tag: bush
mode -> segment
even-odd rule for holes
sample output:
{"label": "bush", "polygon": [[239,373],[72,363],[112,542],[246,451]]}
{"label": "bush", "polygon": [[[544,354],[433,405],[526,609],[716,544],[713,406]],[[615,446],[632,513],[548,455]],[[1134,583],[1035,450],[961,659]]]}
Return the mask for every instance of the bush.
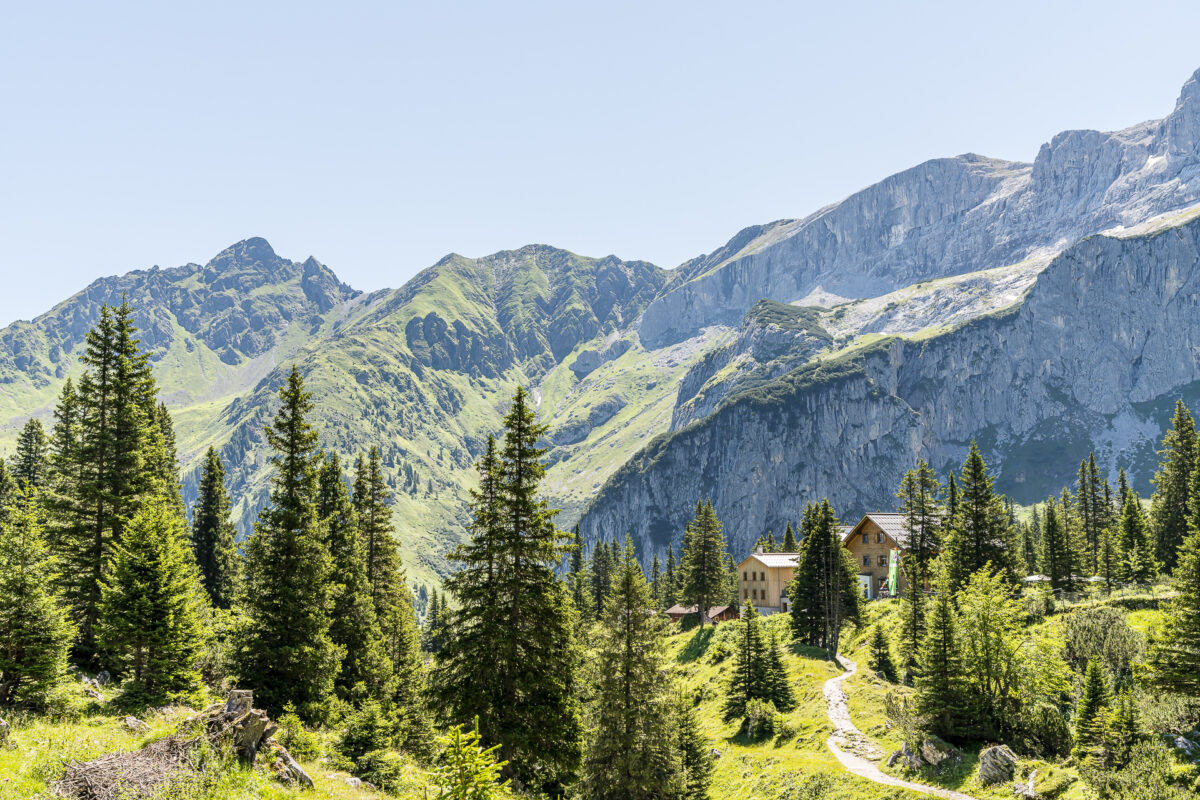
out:
{"label": "bush", "polygon": [[366,701],[360,710],[349,717],[337,741],[337,749],[339,754],[353,765],[353,771],[358,772],[360,760],[368,754],[393,748],[396,742],[395,728],[385,717],[379,704],[374,701]]}
{"label": "bush", "polygon": [[1118,685],[1126,684],[1131,674],[1132,664],[1140,660],[1144,645],[1142,637],[1130,627],[1123,612],[1103,605],[1074,611],[1065,617],[1063,626],[1064,652],[1067,661],[1078,672],[1082,673],[1090,659],[1094,658],[1100,661]]}
{"label": "bush", "polygon": [[1054,611],[1054,604],[1053,595],[1044,591],[1035,591],[1024,595],[1022,602],[1024,611],[1029,618],[1029,623],[1034,624],[1040,622]]}
{"label": "bush", "polygon": [[1170,750],[1162,742],[1151,741],[1138,744],[1133,749],[1129,764],[1121,770],[1085,770],[1084,779],[1096,789],[1107,800],[1180,800],[1195,796],[1190,790],[1172,784],[1174,759]]}
{"label": "bush", "polygon": [[746,714],[740,731],[753,740],[757,740],[772,737],[782,728],[780,716],[773,702],[756,699],[750,699],[746,705]]}
{"label": "bush", "polygon": [[1068,722],[1060,711],[1049,704],[1039,704],[1022,712],[1013,725],[1015,738],[1013,744],[1019,752],[1033,754],[1045,757],[1061,757],[1069,753],[1072,746],[1072,736]]}
{"label": "bush", "polygon": [[363,780],[371,783],[381,790],[394,793],[402,787],[405,772],[403,759],[397,752],[389,750],[376,750],[364,754],[357,760],[355,772],[356,776]]}
{"label": "bush", "polygon": [[299,717],[293,704],[289,703],[284,709],[283,713],[277,721],[279,728],[276,737],[296,760],[313,760],[321,756],[321,746],[319,737],[314,732],[307,730]]}

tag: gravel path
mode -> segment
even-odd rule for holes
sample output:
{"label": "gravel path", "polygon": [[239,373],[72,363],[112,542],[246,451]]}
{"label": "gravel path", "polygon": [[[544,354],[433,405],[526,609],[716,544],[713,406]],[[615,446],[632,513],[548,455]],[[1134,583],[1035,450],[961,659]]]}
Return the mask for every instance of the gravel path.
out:
{"label": "gravel path", "polygon": [[857,664],[838,654],[837,659],[845,671],[842,675],[828,680],[824,685],[828,716],[835,729],[834,733],[827,741],[827,746],[846,770],[857,776],[878,784],[903,788],[917,793],[955,800],[976,800],[968,794],[906,781],[883,773],[876,764],[883,756],[878,747],[856,728],[850,718],[847,695],[842,687],[842,682],[857,672]]}

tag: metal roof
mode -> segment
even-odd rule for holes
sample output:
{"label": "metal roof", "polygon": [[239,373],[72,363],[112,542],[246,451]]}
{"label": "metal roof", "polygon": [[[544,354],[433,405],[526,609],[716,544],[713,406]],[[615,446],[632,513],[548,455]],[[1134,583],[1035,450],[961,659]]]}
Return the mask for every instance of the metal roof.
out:
{"label": "metal roof", "polygon": [[755,552],[750,554],[742,563],[751,558],[756,559],[765,566],[769,568],[793,568],[797,566],[799,553],[759,553]]}
{"label": "metal roof", "polygon": [[870,520],[881,529],[899,545],[904,548],[908,542],[908,534],[904,526],[904,514],[892,512],[874,512],[864,515],[862,520],[843,534],[843,541],[847,540],[851,534],[861,527],[863,521]]}

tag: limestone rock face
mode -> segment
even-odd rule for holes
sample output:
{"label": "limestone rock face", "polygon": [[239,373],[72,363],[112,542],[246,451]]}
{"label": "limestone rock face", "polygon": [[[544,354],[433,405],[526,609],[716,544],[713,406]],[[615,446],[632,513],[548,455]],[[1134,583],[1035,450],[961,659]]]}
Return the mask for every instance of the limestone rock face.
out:
{"label": "limestone rock face", "polygon": [[981,752],[979,757],[978,780],[984,787],[1011,781],[1015,774],[1017,759],[1015,753],[1006,745],[998,745],[986,749]]}

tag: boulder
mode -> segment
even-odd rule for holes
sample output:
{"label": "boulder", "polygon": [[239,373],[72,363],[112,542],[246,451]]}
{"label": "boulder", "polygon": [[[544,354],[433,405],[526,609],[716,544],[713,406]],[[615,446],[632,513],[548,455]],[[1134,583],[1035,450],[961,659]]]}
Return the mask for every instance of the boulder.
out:
{"label": "boulder", "polygon": [[344,779],[344,781],[347,785],[352,788],[360,788],[362,784],[361,779],[351,776],[349,776]]}
{"label": "boulder", "polygon": [[128,731],[134,733],[144,733],[150,731],[150,726],[145,722],[133,716],[126,716],[122,721],[122,726]]}
{"label": "boulder", "polygon": [[1017,763],[1017,758],[1014,752],[1006,745],[997,745],[986,749],[981,752],[979,758],[978,779],[981,785],[990,786],[1011,781],[1015,774]]}
{"label": "boulder", "polygon": [[7,744],[11,732],[10,725],[0,717],[0,746]]}
{"label": "boulder", "polygon": [[931,736],[924,739],[920,745],[920,752],[923,759],[932,766],[937,766],[948,759],[958,760],[961,756],[958,750],[941,739],[935,736]]}
{"label": "boulder", "polygon": [[1022,800],[1037,800],[1037,795],[1034,786],[1037,772],[1035,770],[1030,773],[1027,782],[1015,782],[1013,789],[1014,795]]}
{"label": "boulder", "polygon": [[903,756],[902,750],[896,750],[888,758],[885,765],[890,768],[893,768],[896,764]]}
{"label": "boulder", "polygon": [[111,681],[111,675],[107,670],[103,670],[96,676],[95,680],[98,685],[102,687],[107,686]]}
{"label": "boulder", "polygon": [[1197,755],[1200,755],[1200,746],[1188,738],[1181,736],[1176,736],[1172,741],[1173,747],[1191,759],[1195,759]]}
{"label": "boulder", "polygon": [[922,768],[926,763],[920,754],[912,750],[909,746],[907,742],[903,742],[899,752],[906,762],[909,769],[916,771]]}

